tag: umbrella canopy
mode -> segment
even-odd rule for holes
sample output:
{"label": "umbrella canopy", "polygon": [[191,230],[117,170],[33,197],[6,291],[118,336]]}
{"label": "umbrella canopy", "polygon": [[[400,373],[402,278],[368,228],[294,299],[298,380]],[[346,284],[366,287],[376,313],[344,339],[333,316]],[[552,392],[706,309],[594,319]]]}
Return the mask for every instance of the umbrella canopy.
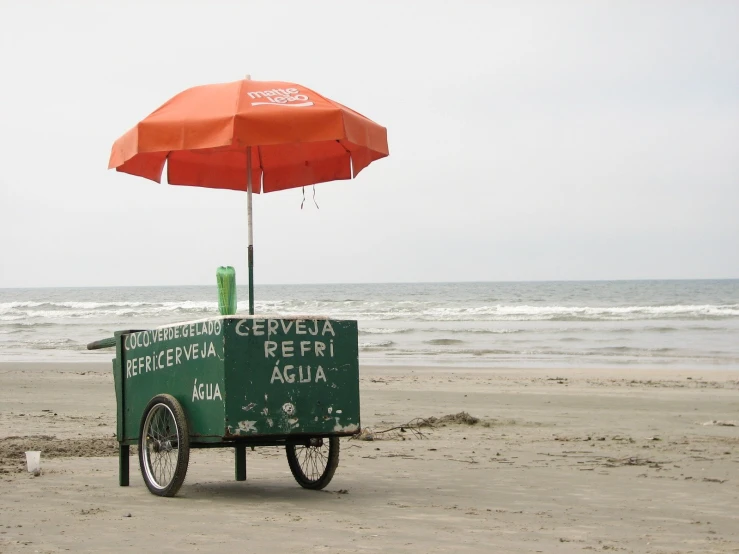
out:
{"label": "umbrella canopy", "polygon": [[112,148],[108,167],[159,182],[166,162],[168,184],[247,191],[249,294],[249,313],[254,314],[253,271],[252,192],[264,193],[354,177],[372,162],[388,155],[387,130],[360,114],[301,85],[286,82],[254,81],[248,78],[236,82],[200,86],[188,89],[172,98],[117,140]]}
{"label": "umbrella canopy", "polygon": [[159,182],[166,162],[168,184],[239,190],[246,190],[250,176],[254,192],[269,192],[329,181],[352,178],[373,161],[388,156],[387,130],[360,114],[303,86],[295,83],[245,80],[228,83],[207,85],[190,88],[175,96],[114,142],[108,167]]}

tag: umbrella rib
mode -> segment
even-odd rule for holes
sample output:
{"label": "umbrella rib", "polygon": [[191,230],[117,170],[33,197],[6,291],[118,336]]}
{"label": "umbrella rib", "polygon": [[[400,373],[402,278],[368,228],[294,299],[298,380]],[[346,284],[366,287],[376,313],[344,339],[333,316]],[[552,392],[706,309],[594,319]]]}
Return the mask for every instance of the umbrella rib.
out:
{"label": "umbrella rib", "polygon": [[349,155],[350,163],[351,178],[357,178],[354,174],[353,167],[353,163],[352,154],[350,150],[339,140],[335,140],[347,153]]}
{"label": "umbrella rib", "polygon": [[[169,181],[169,158],[172,153],[172,151],[168,151],[166,155],[164,161],[166,165],[166,173],[167,185],[171,184]],[[160,173],[159,182],[161,183],[162,178],[161,180],[162,175]],[[163,168],[164,170],[164,165]]]}
{"label": "umbrella rib", "polygon": [[264,179],[264,170],[263,166],[261,148],[260,146],[256,146],[258,157],[258,161],[260,172],[260,193],[264,193],[264,187],[263,183]]}

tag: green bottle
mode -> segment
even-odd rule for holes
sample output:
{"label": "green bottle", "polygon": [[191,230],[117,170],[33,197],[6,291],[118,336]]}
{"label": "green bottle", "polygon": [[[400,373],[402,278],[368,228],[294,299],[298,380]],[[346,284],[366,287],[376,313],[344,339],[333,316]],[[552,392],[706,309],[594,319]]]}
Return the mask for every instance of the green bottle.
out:
{"label": "green bottle", "polygon": [[233,267],[229,266],[222,266],[217,269],[217,278],[219,305],[219,311],[221,315],[234,315],[237,310],[237,300],[235,276],[235,271]]}

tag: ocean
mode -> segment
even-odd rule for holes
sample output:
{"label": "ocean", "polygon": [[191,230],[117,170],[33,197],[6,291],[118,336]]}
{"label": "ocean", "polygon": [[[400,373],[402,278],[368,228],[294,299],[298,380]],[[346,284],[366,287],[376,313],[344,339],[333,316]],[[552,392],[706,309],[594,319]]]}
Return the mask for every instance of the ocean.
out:
{"label": "ocean", "polygon": [[[739,369],[739,279],[725,280],[606,281],[568,282],[495,282],[295,285],[258,285],[255,292],[257,314],[317,315],[359,320],[360,363],[424,366],[440,365],[462,367],[627,367],[722,368]],[[218,315],[216,285],[210,286],[73,288],[0,289],[0,361],[97,361],[111,359],[112,350],[86,351],[86,343],[113,335],[114,330],[151,328],[161,325]],[[246,287],[238,287],[239,313],[248,312]]]}

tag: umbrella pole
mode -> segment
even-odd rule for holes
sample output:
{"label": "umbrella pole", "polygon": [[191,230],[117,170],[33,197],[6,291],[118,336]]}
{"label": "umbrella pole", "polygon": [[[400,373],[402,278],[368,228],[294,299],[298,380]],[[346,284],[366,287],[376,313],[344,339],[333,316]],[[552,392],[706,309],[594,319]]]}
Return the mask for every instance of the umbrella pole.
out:
{"label": "umbrella pole", "polygon": [[249,314],[254,316],[254,295],[253,272],[253,230],[252,207],[252,174],[251,151],[250,145],[246,150],[247,158],[247,209],[248,231],[248,279],[249,301]]}
{"label": "umbrella pole", "polygon": [[[247,146],[246,152],[247,158],[247,209],[248,231],[248,281],[249,303],[249,315],[254,315],[254,296],[253,273],[253,230],[252,207],[252,169],[251,146]],[[251,75],[247,74],[244,80],[251,80]]]}

